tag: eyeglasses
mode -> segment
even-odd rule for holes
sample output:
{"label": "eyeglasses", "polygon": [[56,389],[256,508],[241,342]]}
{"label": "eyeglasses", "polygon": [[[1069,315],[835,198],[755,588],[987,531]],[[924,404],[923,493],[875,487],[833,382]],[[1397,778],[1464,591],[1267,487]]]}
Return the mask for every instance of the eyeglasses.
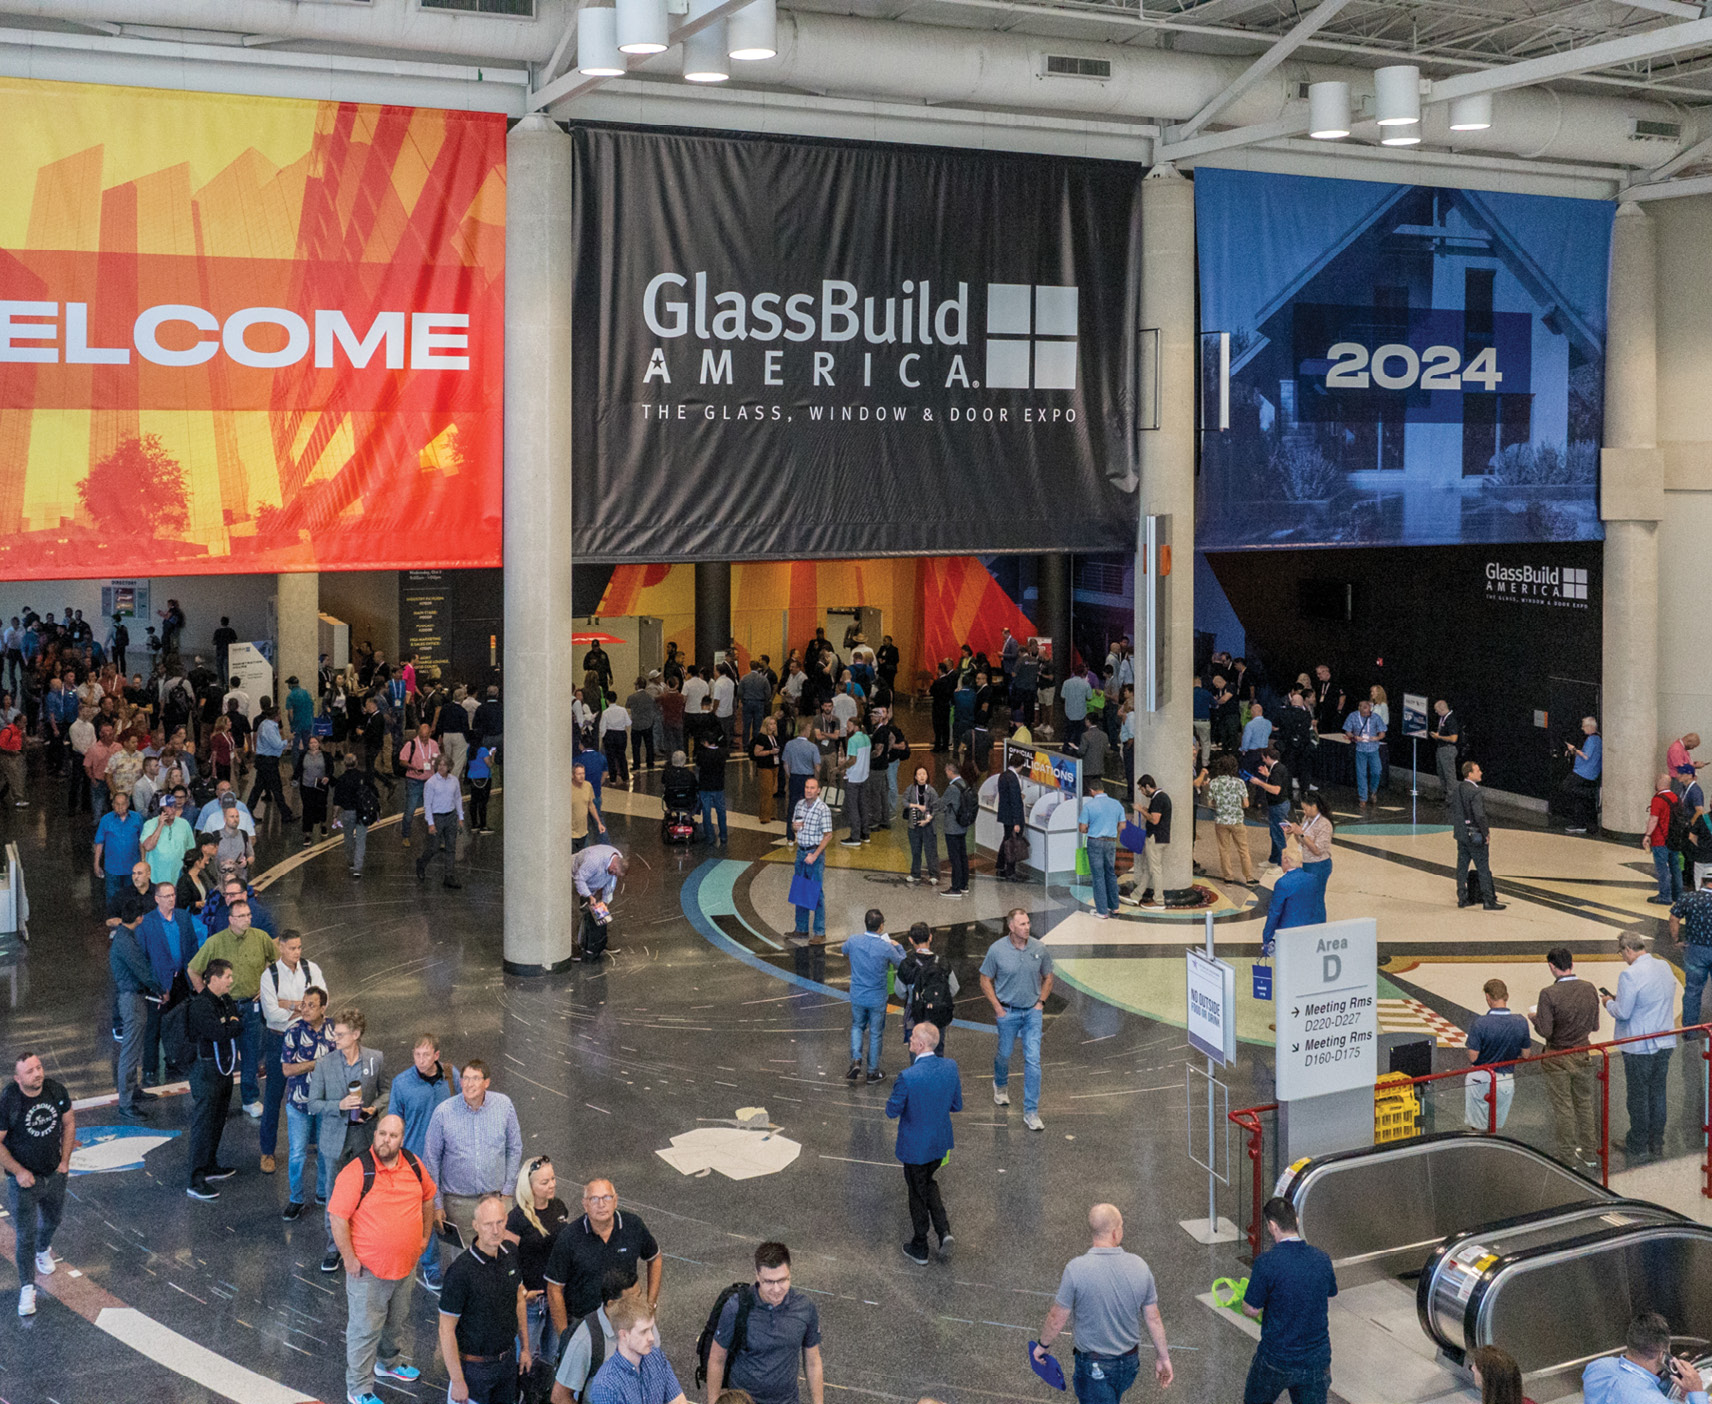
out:
{"label": "eyeglasses", "polygon": [[609,1202],[615,1202],[616,1198],[616,1194],[604,1194],[600,1195],[585,1195],[585,1202],[595,1204]]}

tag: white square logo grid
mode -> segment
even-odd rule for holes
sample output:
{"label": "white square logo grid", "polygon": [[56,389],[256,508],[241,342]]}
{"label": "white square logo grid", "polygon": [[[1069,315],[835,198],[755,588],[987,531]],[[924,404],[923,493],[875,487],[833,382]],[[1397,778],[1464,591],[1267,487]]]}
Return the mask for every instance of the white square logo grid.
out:
{"label": "white square logo grid", "polygon": [[985,385],[989,388],[1075,390],[1077,373],[1078,289],[1074,286],[993,283],[988,285]]}
{"label": "white square logo grid", "polygon": [[1559,595],[1564,599],[1577,600],[1588,600],[1588,569],[1565,568],[1562,573],[1562,583]]}

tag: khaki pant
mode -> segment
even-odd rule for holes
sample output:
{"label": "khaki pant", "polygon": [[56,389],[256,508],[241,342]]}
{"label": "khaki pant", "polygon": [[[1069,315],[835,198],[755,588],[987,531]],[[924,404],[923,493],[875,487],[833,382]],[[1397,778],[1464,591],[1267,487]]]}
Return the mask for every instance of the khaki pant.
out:
{"label": "khaki pant", "polygon": [[1250,883],[1255,882],[1255,872],[1251,853],[1247,842],[1245,825],[1214,824],[1219,856],[1221,878],[1226,881],[1234,880],[1232,870],[1232,856],[1240,856],[1240,867],[1244,880]]}
{"label": "khaki pant", "polygon": [[1165,860],[1164,845],[1150,838],[1145,844],[1144,851],[1146,874],[1144,889],[1152,892],[1154,899],[1163,904],[1165,896],[1163,869]]}
{"label": "khaki pant", "polygon": [[374,1392],[373,1375],[377,1360],[390,1366],[408,1365],[410,1340],[409,1317],[414,1278],[408,1274],[400,1280],[379,1278],[365,1268],[355,1275],[346,1274],[348,1316],[347,1327],[347,1394],[352,1400]]}
{"label": "khaki pant", "polygon": [[1588,1160],[1597,1156],[1599,1144],[1596,1101],[1597,1081],[1590,1053],[1583,1052],[1551,1057],[1541,1065],[1552,1110],[1559,1158],[1571,1163],[1578,1148]]}
{"label": "khaki pant", "polygon": [[760,824],[769,824],[775,820],[775,789],[777,778],[776,770],[756,770],[758,790],[758,800],[757,817]]}

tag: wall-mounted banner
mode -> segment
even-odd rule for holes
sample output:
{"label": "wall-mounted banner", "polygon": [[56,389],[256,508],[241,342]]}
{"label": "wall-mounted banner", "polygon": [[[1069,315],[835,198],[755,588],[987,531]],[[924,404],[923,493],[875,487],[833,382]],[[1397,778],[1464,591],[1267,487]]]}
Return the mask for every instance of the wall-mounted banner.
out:
{"label": "wall-mounted banner", "polygon": [[1033,156],[575,126],[574,445],[575,554],[579,562],[1133,549],[1135,537],[1135,327],[1138,290],[1140,167]]}
{"label": "wall-mounted banner", "polygon": [[1601,539],[1596,490],[1602,409],[1607,259],[1614,206],[1605,202],[1202,169],[1195,176],[1203,332],[1230,334],[1229,428],[1206,427],[1198,488],[1197,543],[1203,550],[1258,546],[1433,544]]}
{"label": "wall-mounted banner", "polygon": [[499,564],[502,511],[504,118],[497,115],[39,82],[1,78],[0,209],[0,578],[49,578]]}

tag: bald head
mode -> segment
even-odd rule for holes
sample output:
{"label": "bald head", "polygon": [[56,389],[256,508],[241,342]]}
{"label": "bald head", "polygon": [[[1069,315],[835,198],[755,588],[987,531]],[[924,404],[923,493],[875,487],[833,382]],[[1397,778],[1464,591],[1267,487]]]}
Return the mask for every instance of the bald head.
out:
{"label": "bald head", "polygon": [[1095,1246],[1114,1246],[1121,1241],[1123,1233],[1123,1218],[1117,1206],[1107,1203],[1093,1205],[1089,1212],[1089,1227]]}

